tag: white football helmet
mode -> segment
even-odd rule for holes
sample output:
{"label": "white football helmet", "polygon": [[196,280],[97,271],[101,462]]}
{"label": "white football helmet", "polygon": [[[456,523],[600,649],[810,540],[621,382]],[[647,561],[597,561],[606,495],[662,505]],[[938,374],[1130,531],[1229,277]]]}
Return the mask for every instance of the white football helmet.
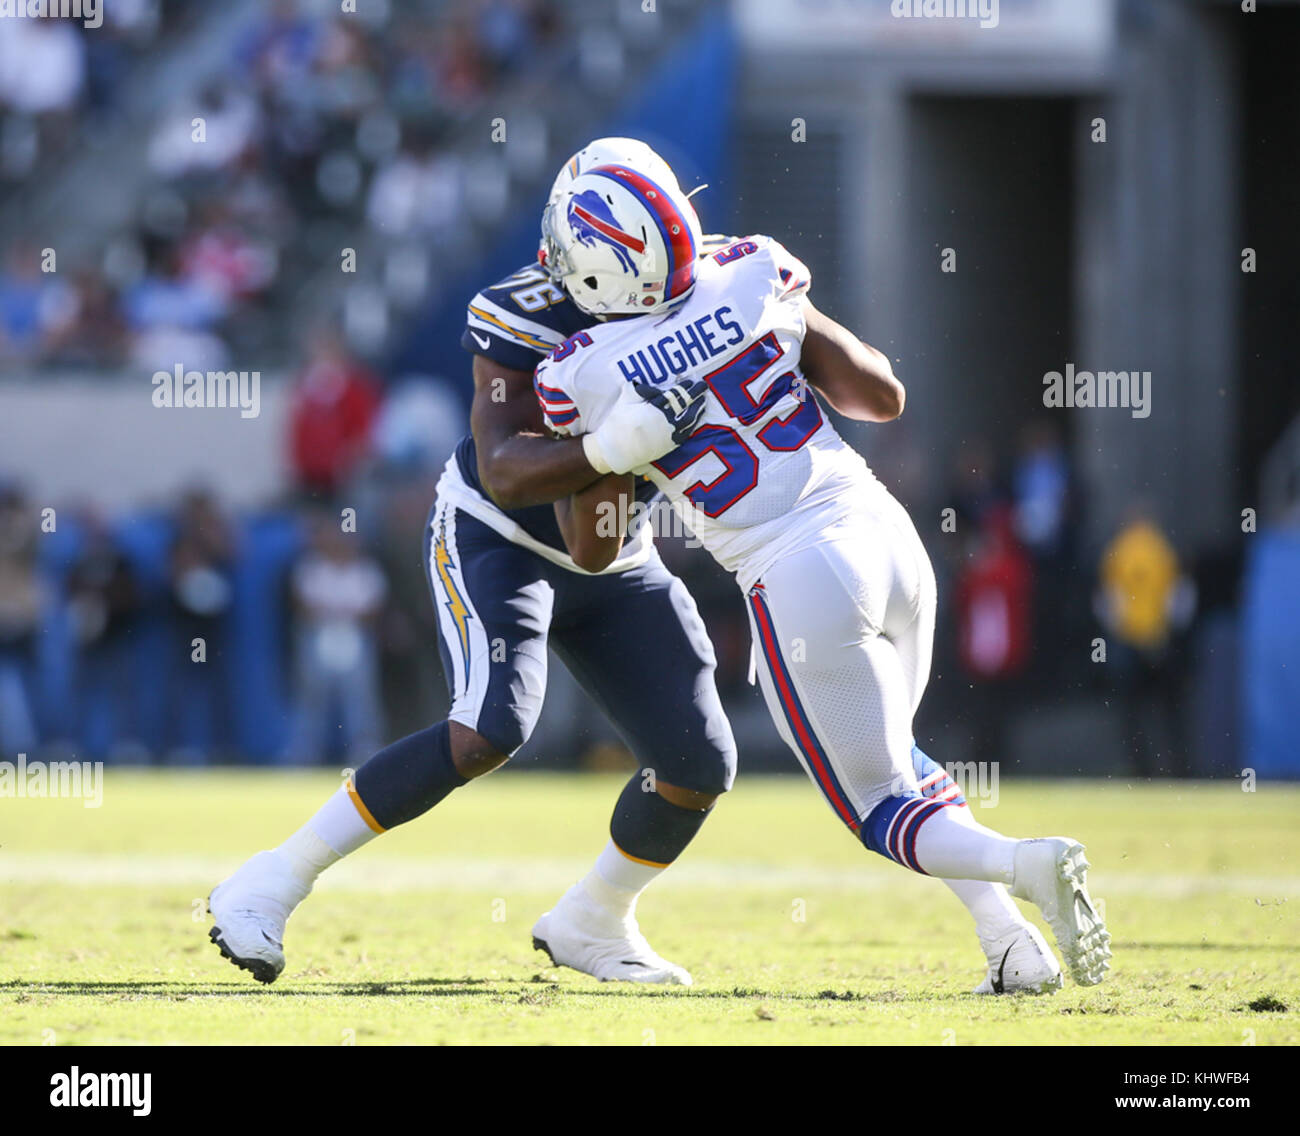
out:
{"label": "white football helmet", "polygon": [[636,138],[612,136],[594,140],[570,157],[556,176],[548,196],[548,205],[554,204],[561,194],[578,175],[596,166],[613,164],[630,166],[660,184],[669,182],[676,187],[677,179],[670,165],[647,144]]}
{"label": "white football helmet", "polygon": [[[600,165],[627,165],[642,172],[660,185],[670,183],[675,186],[679,183],[670,165],[647,144],[639,139],[617,136],[597,138],[570,157],[561,168],[553,182],[547,201],[547,210],[557,203],[574,179],[585,171]],[[555,249],[548,247],[545,222],[538,252],[538,261],[550,274],[555,282],[560,283],[559,274],[552,269],[551,262]]]}
{"label": "white football helmet", "polygon": [[561,284],[580,309],[592,316],[661,313],[686,298],[694,288],[702,236],[696,211],[673,177],[658,179],[625,162],[596,166],[576,175],[547,206],[542,219],[544,263],[552,278]]}

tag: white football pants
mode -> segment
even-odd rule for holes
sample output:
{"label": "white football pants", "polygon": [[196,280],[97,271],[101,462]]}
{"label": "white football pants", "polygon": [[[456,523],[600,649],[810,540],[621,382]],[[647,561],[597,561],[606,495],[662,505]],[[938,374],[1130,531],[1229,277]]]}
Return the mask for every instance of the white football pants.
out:
{"label": "white football pants", "polygon": [[821,541],[780,559],[749,592],[749,610],[763,693],[778,729],[841,819],[854,830],[884,798],[918,790],[912,757],[914,713],[928,683],[935,625],[936,585],[931,563],[906,509],[881,487],[854,517],[828,527]]}

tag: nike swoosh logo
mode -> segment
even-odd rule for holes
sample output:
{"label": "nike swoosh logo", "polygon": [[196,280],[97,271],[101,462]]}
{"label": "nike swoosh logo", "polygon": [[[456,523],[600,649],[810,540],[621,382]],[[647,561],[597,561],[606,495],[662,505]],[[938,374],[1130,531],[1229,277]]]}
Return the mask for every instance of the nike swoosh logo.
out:
{"label": "nike swoosh logo", "polygon": [[998,973],[992,985],[994,995],[1004,993],[1004,973],[1006,961],[1012,947],[1009,946],[1003,956],[998,969]]}
{"label": "nike swoosh logo", "polygon": [[484,336],[480,337],[478,333],[471,331],[471,337],[479,346],[481,348],[485,350],[489,348],[491,341],[488,336]]}
{"label": "nike swoosh logo", "polygon": [[1077,904],[1081,903],[1090,916],[1095,919],[1096,916],[1087,899],[1081,890],[1076,889],[1074,893],[1074,902]]}
{"label": "nike swoosh logo", "polygon": [[640,960],[622,960],[621,965],[647,967],[646,963]]}

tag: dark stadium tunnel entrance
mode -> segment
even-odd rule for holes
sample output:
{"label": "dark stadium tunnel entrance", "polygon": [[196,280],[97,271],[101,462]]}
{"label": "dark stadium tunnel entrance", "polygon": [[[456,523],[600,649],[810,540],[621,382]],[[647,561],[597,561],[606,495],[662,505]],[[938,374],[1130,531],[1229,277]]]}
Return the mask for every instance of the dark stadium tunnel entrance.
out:
{"label": "dark stadium tunnel entrance", "polygon": [[[1075,150],[1080,117],[1078,100],[1060,97],[924,95],[908,100],[906,193],[902,206],[907,276],[901,343],[912,345],[906,371],[916,398],[909,398],[908,413],[916,415],[918,432],[937,461],[968,446],[1011,445],[1026,426],[1044,418],[1042,375],[1062,369],[1074,356],[1072,320]],[[1067,433],[1073,416],[1057,414],[1057,428]]]}
{"label": "dark stadium tunnel entrance", "polygon": [[1300,359],[1294,319],[1300,307],[1300,227],[1295,222],[1300,210],[1300,101],[1295,78],[1295,48],[1300,39],[1300,7],[1273,5],[1256,21],[1238,19],[1230,8],[1215,14],[1221,34],[1235,41],[1237,70],[1243,81],[1236,113],[1242,183],[1238,215],[1239,247],[1257,250],[1254,272],[1240,274],[1238,360],[1240,369],[1237,442],[1238,492],[1252,502],[1261,489],[1261,472],[1274,445],[1300,413],[1300,385],[1295,378]]}

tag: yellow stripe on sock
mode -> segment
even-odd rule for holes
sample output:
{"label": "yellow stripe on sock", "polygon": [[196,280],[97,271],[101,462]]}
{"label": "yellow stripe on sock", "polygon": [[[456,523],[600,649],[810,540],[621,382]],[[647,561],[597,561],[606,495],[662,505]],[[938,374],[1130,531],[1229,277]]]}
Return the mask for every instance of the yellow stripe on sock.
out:
{"label": "yellow stripe on sock", "polygon": [[657,862],[635,856],[627,852],[615,843],[616,849],[626,858],[634,862],[659,869],[666,869],[671,864]]}
{"label": "yellow stripe on sock", "polygon": [[355,789],[352,779],[350,778],[346,786],[350,799],[367,826],[377,833],[382,833],[386,831],[375,819],[359,796]]}

